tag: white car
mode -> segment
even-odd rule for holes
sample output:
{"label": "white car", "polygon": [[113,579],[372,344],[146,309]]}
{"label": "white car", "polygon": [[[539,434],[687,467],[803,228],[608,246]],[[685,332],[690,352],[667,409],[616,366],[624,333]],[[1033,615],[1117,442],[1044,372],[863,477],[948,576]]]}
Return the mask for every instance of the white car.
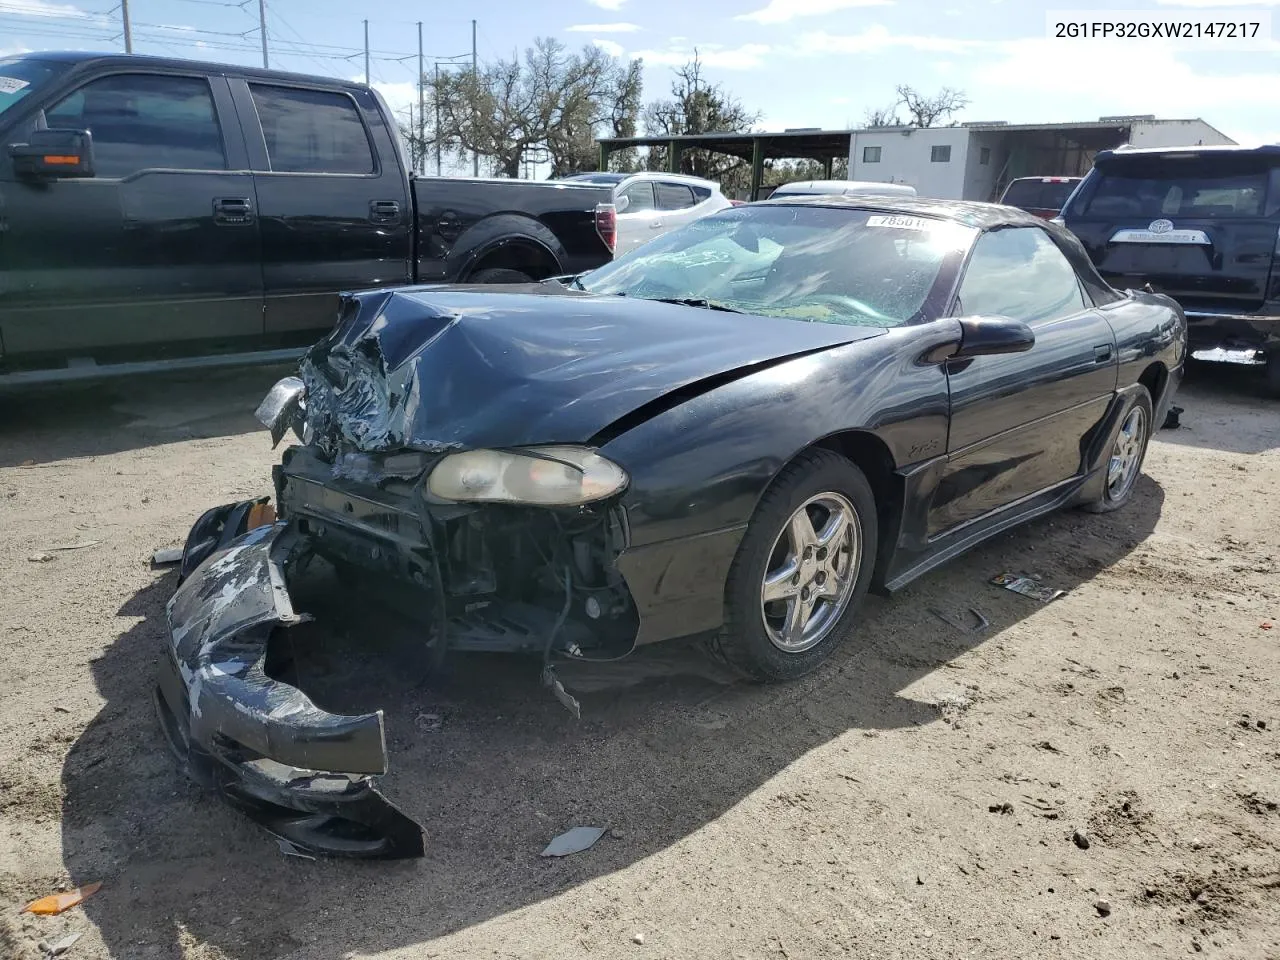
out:
{"label": "white car", "polygon": [[715,182],[690,176],[655,172],[623,173],[596,172],[571,176],[565,179],[608,185],[614,187],[614,202],[617,213],[617,235],[615,256],[619,256],[670,230],[732,206]]}
{"label": "white car", "polygon": [[781,185],[771,193],[769,198],[806,195],[862,195],[914,197],[918,194],[910,185],[877,182],[837,180],[813,180],[793,182]]}

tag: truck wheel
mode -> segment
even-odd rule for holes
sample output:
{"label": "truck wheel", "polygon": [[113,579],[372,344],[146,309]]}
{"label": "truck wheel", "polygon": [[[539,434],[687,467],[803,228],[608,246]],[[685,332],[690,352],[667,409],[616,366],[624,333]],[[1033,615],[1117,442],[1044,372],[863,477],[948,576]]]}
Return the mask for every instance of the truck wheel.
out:
{"label": "truck wheel", "polygon": [[517,270],[505,268],[490,268],[478,271],[469,278],[469,282],[479,284],[526,284],[534,282],[533,278]]}
{"label": "truck wheel", "polygon": [[1280,399],[1280,347],[1270,352],[1267,358],[1266,369],[1266,382],[1268,394],[1273,398]]}

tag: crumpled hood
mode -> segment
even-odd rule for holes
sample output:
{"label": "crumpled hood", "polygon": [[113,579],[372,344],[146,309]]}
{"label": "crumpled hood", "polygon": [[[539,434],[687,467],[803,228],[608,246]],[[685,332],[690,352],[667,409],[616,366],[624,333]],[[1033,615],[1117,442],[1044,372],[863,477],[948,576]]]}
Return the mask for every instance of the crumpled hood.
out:
{"label": "crumpled hood", "polygon": [[307,440],[333,452],[343,447],[372,453],[406,449],[434,452],[460,448],[501,447],[560,442],[584,442],[626,414],[673,391],[733,371],[844,344],[882,333],[881,329],[753,316],[643,300],[583,294],[550,286],[422,287],[346,296],[337,328],[303,358]]}

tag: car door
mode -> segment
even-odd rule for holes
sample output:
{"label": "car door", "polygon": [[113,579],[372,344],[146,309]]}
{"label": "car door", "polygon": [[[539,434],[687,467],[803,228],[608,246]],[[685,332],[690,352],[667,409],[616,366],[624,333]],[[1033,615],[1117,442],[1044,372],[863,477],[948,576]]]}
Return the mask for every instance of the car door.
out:
{"label": "car door", "polygon": [[657,204],[662,217],[662,226],[655,232],[664,233],[693,221],[696,217],[694,212],[697,202],[693,189],[687,184],[678,182],[658,180],[655,184]]}
{"label": "car door", "polygon": [[3,185],[7,225],[3,272],[7,275],[3,333],[8,354],[98,355],[137,345],[257,337],[262,333],[262,283],[258,221],[243,140],[225,80],[198,73],[131,71],[95,76],[43,112],[44,126],[88,130],[92,135],[95,177],[36,182],[17,180]]}
{"label": "car door", "polygon": [[653,181],[645,179],[636,179],[622,185],[617,194],[618,198],[624,201],[621,211],[617,215],[617,239],[615,256],[620,256],[662,232],[663,220],[656,206]]}
{"label": "car door", "polygon": [[1088,299],[1073,267],[1046,231],[1038,227],[1016,227],[981,233],[964,270],[953,313],[957,315],[1002,315],[1028,322],[1037,342],[1028,352],[975,358],[947,364],[951,414],[947,465],[930,513],[930,534],[940,533],[978,519],[1076,477],[1082,468],[1082,444],[1104,415],[1117,385],[1117,353],[1113,330]]}
{"label": "car door", "polygon": [[412,281],[412,212],[407,174],[396,161],[398,149],[369,90],[329,89],[248,78],[230,81],[242,115],[251,118],[246,133],[258,198],[262,231],[266,333],[273,337],[329,329],[335,321],[339,293]]}

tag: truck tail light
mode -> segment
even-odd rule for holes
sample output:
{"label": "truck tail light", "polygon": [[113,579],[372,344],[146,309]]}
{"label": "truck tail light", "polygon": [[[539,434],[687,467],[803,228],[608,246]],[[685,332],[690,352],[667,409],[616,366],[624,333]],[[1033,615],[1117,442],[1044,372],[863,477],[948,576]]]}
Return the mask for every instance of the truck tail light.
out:
{"label": "truck tail light", "polygon": [[616,251],[617,229],[617,216],[615,204],[609,203],[600,203],[595,206],[595,224],[598,235],[612,252]]}

